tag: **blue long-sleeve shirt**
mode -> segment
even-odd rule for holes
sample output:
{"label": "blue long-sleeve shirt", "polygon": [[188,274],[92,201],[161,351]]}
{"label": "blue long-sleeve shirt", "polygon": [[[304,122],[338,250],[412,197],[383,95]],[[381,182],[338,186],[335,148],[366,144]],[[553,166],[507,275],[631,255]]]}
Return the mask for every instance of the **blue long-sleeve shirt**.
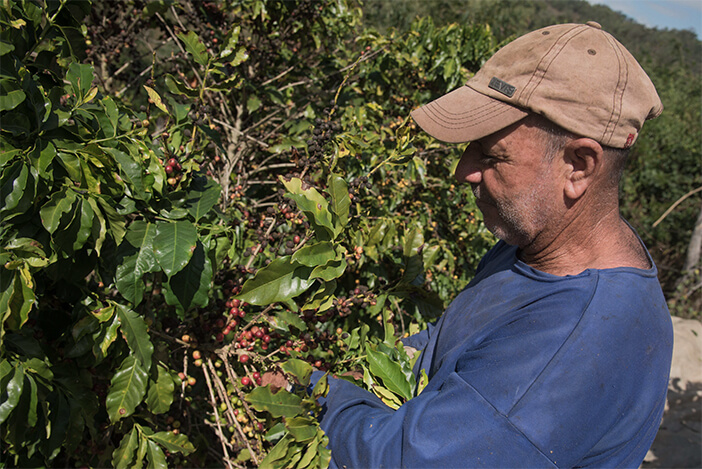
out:
{"label": "blue long-sleeve shirt", "polygon": [[332,459],[331,467],[393,468],[397,467],[436,468],[469,467],[638,467],[656,435],[665,404],[673,342],[671,319],[657,279],[656,266],[650,269],[620,268],[584,271],[580,275],[560,277],[535,270],[516,258],[516,248],[500,242],[482,260],[476,277],[454,301],[432,329],[405,342],[423,350],[416,369],[425,369],[430,379],[423,392],[394,411],[371,393],[343,380],[329,379],[330,389],[323,403],[321,426],[329,437]]}

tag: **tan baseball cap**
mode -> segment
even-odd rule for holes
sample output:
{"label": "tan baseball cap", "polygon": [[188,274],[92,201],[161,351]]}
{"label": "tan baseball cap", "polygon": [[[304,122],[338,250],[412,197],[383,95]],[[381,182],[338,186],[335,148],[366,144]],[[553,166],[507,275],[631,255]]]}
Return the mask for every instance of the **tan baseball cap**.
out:
{"label": "tan baseball cap", "polygon": [[413,111],[411,115],[420,127],[437,139],[451,143],[467,142],[479,139],[515,123],[533,112],[541,115],[563,128],[581,136],[589,137],[604,145],[619,148],[627,148],[634,143],[645,120],[657,117],[662,112],[663,106],[651,80],[628,50],[596,22],[585,24],[564,24],[551,26],[526,34],[502,48],[463,86]]}

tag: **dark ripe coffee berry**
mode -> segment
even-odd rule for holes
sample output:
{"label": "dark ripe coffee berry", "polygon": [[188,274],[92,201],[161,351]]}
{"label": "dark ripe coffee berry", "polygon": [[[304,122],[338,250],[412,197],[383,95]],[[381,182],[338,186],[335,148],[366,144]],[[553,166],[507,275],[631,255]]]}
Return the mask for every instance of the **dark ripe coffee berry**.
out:
{"label": "dark ripe coffee berry", "polygon": [[255,380],[257,380],[261,378],[261,376],[259,372],[254,372],[252,375]]}
{"label": "dark ripe coffee berry", "polygon": [[178,163],[176,159],[175,158],[171,158],[167,161],[167,165],[174,167],[174,168],[178,166]]}
{"label": "dark ripe coffee berry", "polygon": [[299,243],[301,239],[300,236],[296,235],[295,235],[293,239],[294,243]]}
{"label": "dark ripe coffee berry", "polygon": [[229,314],[232,316],[238,316],[240,311],[239,308],[235,307],[231,307]]}
{"label": "dark ripe coffee berry", "polygon": [[241,301],[238,299],[231,299],[232,307],[237,307],[237,308],[241,305]]}
{"label": "dark ripe coffee berry", "polygon": [[249,356],[247,355],[240,355],[239,358],[239,362],[243,363],[247,363],[249,359]]}
{"label": "dark ripe coffee berry", "polygon": [[244,386],[248,386],[252,384],[251,379],[245,376],[241,378],[241,384]]}
{"label": "dark ripe coffee berry", "polygon": [[264,343],[268,344],[269,343],[270,343],[271,338],[270,336],[266,334],[267,335],[263,335],[262,339]]}
{"label": "dark ripe coffee berry", "polygon": [[165,172],[169,175],[173,173],[174,171],[174,167],[170,165],[166,165],[165,168]]}

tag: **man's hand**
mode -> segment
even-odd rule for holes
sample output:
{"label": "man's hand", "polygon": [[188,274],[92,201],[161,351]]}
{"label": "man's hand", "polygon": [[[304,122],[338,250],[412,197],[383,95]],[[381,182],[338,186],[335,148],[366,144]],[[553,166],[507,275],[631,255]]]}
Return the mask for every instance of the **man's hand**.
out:
{"label": "man's hand", "polygon": [[409,346],[403,346],[405,351],[405,352],[410,360],[414,358],[415,354],[419,351],[417,349]]}
{"label": "man's hand", "polygon": [[290,383],[287,380],[282,372],[277,370],[273,371],[268,371],[264,373],[261,377],[261,386],[270,385],[270,390],[274,393],[278,392],[280,389],[284,389],[289,390],[291,387]]}

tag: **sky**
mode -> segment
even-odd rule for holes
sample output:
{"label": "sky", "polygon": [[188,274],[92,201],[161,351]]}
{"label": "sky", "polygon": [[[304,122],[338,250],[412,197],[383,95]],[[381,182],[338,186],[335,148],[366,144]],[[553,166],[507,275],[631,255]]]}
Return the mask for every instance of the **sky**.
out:
{"label": "sky", "polygon": [[639,23],[651,27],[674,29],[691,29],[696,33],[698,38],[702,38],[702,0],[587,0],[593,4],[604,4],[613,10],[621,12]]}

